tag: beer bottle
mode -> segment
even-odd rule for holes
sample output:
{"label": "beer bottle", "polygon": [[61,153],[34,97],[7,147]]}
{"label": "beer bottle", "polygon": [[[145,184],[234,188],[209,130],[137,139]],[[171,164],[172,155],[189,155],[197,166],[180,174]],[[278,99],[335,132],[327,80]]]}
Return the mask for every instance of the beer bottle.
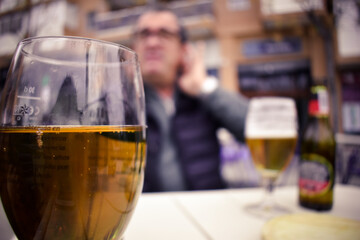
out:
{"label": "beer bottle", "polygon": [[333,200],[333,193],[335,174],[335,142],[333,133],[329,123],[329,106],[327,90],[325,86],[313,86],[311,89],[311,95],[308,107],[309,118],[302,139],[301,148],[299,182],[299,202],[301,206],[320,211],[329,210],[332,208]]}

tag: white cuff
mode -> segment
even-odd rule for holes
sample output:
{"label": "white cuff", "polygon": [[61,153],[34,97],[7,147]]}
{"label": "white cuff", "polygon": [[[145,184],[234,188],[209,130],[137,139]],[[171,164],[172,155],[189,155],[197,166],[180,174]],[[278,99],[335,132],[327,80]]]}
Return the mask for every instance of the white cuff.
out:
{"label": "white cuff", "polygon": [[206,79],[202,85],[201,90],[201,94],[205,95],[209,94],[213,92],[218,88],[219,84],[218,79],[216,77],[212,76],[207,76]]}

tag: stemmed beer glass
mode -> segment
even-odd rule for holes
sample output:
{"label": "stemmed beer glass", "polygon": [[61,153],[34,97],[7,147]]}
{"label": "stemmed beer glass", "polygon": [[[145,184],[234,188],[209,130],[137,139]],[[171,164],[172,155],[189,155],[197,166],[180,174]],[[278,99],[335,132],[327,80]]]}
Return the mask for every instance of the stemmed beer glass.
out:
{"label": "stemmed beer glass", "polygon": [[286,167],[293,156],[297,140],[297,114],[294,100],[289,98],[275,97],[258,97],[250,100],[248,114],[246,119],[245,134],[247,144],[251,153],[252,159],[258,172],[260,173],[262,179],[262,183],[265,189],[265,198],[259,203],[246,206],[246,210],[252,214],[256,215],[263,218],[269,218],[289,212],[287,209],[279,205],[274,201],[273,194],[275,187],[275,181],[280,174]]}
{"label": "stemmed beer glass", "polygon": [[96,40],[72,37],[40,37],[25,39],[19,43],[13,58],[2,94],[0,104],[0,190],[2,203],[12,228],[19,239],[120,239],[132,214],[142,189],[144,169],[146,143],[145,133],[144,92],[136,54],[131,50],[116,44]]}

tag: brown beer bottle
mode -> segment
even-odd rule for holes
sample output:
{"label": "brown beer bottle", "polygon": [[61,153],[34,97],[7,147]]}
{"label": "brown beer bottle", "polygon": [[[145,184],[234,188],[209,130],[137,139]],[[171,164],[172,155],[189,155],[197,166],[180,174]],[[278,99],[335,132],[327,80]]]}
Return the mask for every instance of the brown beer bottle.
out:
{"label": "brown beer bottle", "polygon": [[300,168],[299,179],[299,202],[301,206],[319,211],[330,210],[333,204],[333,193],[335,174],[335,141],[333,133],[329,123],[329,106],[327,90],[325,86],[313,86],[311,89],[311,96],[308,107],[309,118],[304,133],[301,144]]}

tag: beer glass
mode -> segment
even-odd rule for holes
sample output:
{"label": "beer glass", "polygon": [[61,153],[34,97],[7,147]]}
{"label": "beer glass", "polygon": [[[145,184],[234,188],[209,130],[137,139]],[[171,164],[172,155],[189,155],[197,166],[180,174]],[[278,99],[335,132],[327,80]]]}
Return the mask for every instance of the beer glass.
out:
{"label": "beer glass", "polygon": [[250,150],[253,162],[262,179],[262,184],[265,189],[265,197],[260,203],[248,206],[246,206],[246,210],[255,215],[265,218],[270,218],[288,212],[287,209],[277,204],[274,200],[272,195],[275,188],[275,182],[280,173],[286,168],[292,157],[296,146],[297,138],[297,115],[294,100],[289,98],[273,97],[258,97],[250,100],[249,108],[246,120],[245,132],[246,142]]}
{"label": "beer glass", "polygon": [[137,56],[132,50],[115,44],[96,40],[72,37],[39,37],[22,40],[18,45],[11,64],[0,102],[0,187],[1,199],[8,219],[18,239],[117,239],[121,238],[132,214],[142,189],[146,146],[145,132],[144,95]]}

